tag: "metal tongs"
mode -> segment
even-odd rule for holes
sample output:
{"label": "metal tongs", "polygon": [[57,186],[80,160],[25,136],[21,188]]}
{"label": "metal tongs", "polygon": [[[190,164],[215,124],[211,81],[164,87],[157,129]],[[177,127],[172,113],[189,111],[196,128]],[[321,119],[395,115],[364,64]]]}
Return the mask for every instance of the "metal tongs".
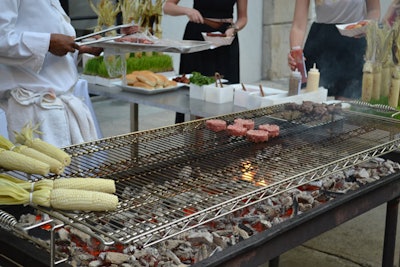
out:
{"label": "metal tongs", "polygon": [[117,39],[123,36],[125,36],[125,34],[118,35],[114,36],[100,38],[95,40],[92,40],[85,42],[83,40],[88,38],[102,34],[108,32],[115,30],[121,29],[122,28],[126,28],[131,27],[136,25],[133,24],[123,24],[121,25],[113,26],[103,30],[95,32],[85,35],[78,37],[73,40],[76,42],[80,42],[85,45],[86,45],[103,42],[112,40]]}

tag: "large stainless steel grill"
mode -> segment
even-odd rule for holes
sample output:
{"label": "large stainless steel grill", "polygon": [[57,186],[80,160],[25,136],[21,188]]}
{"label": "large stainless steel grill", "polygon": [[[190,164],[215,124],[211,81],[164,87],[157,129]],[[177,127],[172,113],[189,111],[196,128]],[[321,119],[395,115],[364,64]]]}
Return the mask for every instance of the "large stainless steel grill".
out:
{"label": "large stainless steel grill", "polygon": [[[287,112],[287,104],[259,109],[236,113],[217,117],[230,123],[236,118],[254,119],[256,126],[265,123],[280,125],[280,136],[265,143],[252,143],[241,137],[231,137],[225,131],[216,133],[205,128],[205,119],[184,123],[177,125],[102,139],[94,142],[69,147],[65,150],[73,156],[72,165],[65,169],[64,177],[103,177],[115,180],[120,203],[116,212],[94,213],[61,212],[41,207],[34,207],[57,219],[97,238],[105,245],[117,244],[139,243],[144,246],[150,246],[201,225],[292,189],[348,168],[356,164],[390,152],[400,147],[400,123],[395,120],[348,111],[331,113],[334,115],[321,117],[308,115],[303,113],[295,117]],[[30,179],[42,179],[38,175]],[[13,176],[24,176],[14,172]]]}

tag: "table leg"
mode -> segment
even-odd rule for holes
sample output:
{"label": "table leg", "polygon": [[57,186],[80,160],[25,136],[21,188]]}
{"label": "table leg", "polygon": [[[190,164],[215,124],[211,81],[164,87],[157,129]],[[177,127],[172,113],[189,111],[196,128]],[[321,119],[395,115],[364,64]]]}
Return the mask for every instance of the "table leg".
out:
{"label": "table leg", "polygon": [[399,198],[392,200],[387,203],[386,218],[385,228],[384,241],[383,254],[382,267],[392,267],[394,263],[395,246],[396,240],[396,232],[397,228],[398,212]]}
{"label": "table leg", "polygon": [[130,130],[131,132],[135,132],[139,130],[139,125],[138,119],[139,111],[139,107],[137,103],[131,103],[130,106]]}

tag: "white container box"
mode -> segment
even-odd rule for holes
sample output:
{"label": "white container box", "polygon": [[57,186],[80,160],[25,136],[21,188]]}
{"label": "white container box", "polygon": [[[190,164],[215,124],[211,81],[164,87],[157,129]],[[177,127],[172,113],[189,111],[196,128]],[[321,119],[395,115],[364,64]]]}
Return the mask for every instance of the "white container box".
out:
{"label": "white container box", "polygon": [[300,104],[304,101],[310,101],[318,103],[321,103],[327,100],[327,89],[321,87],[316,91],[311,92],[307,92],[303,89],[299,95],[288,96],[288,94],[287,93],[283,94],[274,95],[270,97],[264,98],[260,106],[262,107],[292,102],[299,104]]}
{"label": "white container box", "polygon": [[205,99],[207,102],[216,103],[224,103],[233,102],[234,96],[234,87],[227,85],[222,86],[224,87],[218,87],[213,84],[211,85],[208,85],[204,86],[205,92]]}
{"label": "white container box", "polygon": [[275,95],[282,94],[286,93],[288,91],[283,90],[266,87],[262,87],[264,93],[264,97],[261,96],[260,89],[259,85],[248,85],[244,84],[246,91],[243,90],[243,86],[240,84],[233,84],[234,90],[235,88],[234,95],[234,105],[244,107],[248,109],[252,109],[260,107],[261,103],[270,97]]}
{"label": "white container box", "polygon": [[205,100],[205,91],[204,86],[200,86],[195,84],[190,83],[192,84],[189,84],[189,94],[190,98],[198,99],[201,100]]}

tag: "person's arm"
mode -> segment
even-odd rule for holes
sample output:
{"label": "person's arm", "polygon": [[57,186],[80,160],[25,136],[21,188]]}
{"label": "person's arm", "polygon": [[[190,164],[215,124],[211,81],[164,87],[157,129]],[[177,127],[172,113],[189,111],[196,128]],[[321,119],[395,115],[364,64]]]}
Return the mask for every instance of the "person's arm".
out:
{"label": "person's arm", "polygon": [[[290,44],[290,50],[294,47],[302,47],[305,39],[307,28],[308,15],[310,4],[310,0],[296,0],[295,4],[295,8],[293,18],[292,27],[291,27],[289,40]],[[295,68],[296,62],[289,52],[288,59],[289,66],[293,71]]]}
{"label": "person's arm", "polygon": [[167,0],[164,5],[163,8],[164,13],[168,15],[175,16],[179,16],[186,15],[191,22],[200,23],[204,23],[203,17],[202,16],[198,10],[192,8],[179,6],[179,4],[178,6],[179,0]]}
{"label": "person's arm", "polygon": [[380,0],[366,0],[367,10],[367,12],[366,19],[371,20],[379,21],[380,19],[381,14],[380,5]]}
{"label": "person's arm", "polygon": [[238,0],[237,3],[237,20],[234,24],[232,28],[228,28],[225,33],[228,37],[229,36],[236,34],[239,31],[243,29],[246,25],[248,21],[247,10],[248,0]]}

